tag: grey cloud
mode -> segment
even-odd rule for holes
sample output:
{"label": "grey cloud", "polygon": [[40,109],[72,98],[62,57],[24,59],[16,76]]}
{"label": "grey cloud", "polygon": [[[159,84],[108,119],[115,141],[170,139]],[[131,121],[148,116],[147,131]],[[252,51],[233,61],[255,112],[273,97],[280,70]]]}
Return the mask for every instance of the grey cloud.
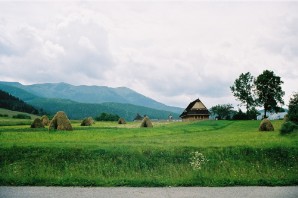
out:
{"label": "grey cloud", "polygon": [[268,27],[272,29],[270,33],[271,34],[263,35],[258,39],[257,47],[258,46],[264,49],[268,52],[277,55],[283,56],[290,60],[297,59],[298,49],[298,15],[296,11],[298,10],[298,4],[293,2],[287,4],[287,12],[282,13],[273,19],[276,21]]}
{"label": "grey cloud", "polygon": [[93,22],[83,23],[80,21],[73,21],[57,31],[59,36],[58,41],[62,46],[65,50],[65,54],[62,61],[62,65],[67,65],[77,72],[81,72],[91,77],[95,78],[100,77],[105,70],[110,69],[114,66],[113,58],[109,51],[108,36],[106,31],[99,25]]}
{"label": "grey cloud", "polygon": [[186,68],[182,66],[177,65],[172,67],[168,66],[169,67],[168,71],[162,71],[158,69],[158,65],[154,67],[154,66],[146,64],[134,63],[129,63],[130,69],[134,71],[131,75],[132,78],[139,78],[139,82],[140,80],[144,86],[157,93],[164,96],[173,97],[180,95],[194,95],[210,97],[222,97],[227,96],[230,92],[229,90],[230,82],[225,80],[218,77],[216,73],[213,75],[207,74],[203,66],[195,70],[191,71]]}
{"label": "grey cloud", "polygon": [[165,83],[162,83],[154,81],[149,86],[154,90],[158,91],[163,94],[165,94],[169,96],[182,95],[184,94],[189,95],[196,95],[214,98],[227,96],[229,92],[229,84],[228,82],[224,82],[210,78],[205,78],[201,80],[198,80],[189,78],[187,79],[176,80],[175,82],[171,81],[167,82],[171,85],[169,86],[165,85]]}
{"label": "grey cloud", "polygon": [[[111,69],[114,65],[113,58],[109,50],[108,37],[107,32],[98,24],[91,21],[90,22],[82,21],[78,18],[69,22],[66,16],[62,21],[58,21],[54,24],[48,24],[46,31],[27,25],[17,29],[15,32],[7,32],[15,35],[10,42],[15,43],[15,46],[8,46],[0,42],[0,50],[1,54],[14,55],[5,63],[0,61],[1,65],[17,69],[14,74],[10,73],[6,73],[6,75],[14,75],[19,78],[31,79],[33,81],[54,81],[64,81],[67,79],[77,82],[79,78],[70,79],[69,76],[86,76],[89,78],[98,79],[102,78],[105,71]],[[64,26],[59,26],[62,22]],[[8,40],[11,38],[5,38]]]}
{"label": "grey cloud", "polygon": [[[298,48],[297,3],[254,3],[240,4],[236,3],[222,4],[194,2],[164,3],[112,3],[91,2],[83,3],[54,3],[38,4],[34,3],[10,4],[1,4],[0,11],[0,21],[3,17],[5,22],[0,22],[0,63],[1,71],[0,78],[11,79],[15,81],[32,82],[58,82],[63,81],[75,84],[95,84],[100,85],[137,87],[138,91],[153,98],[170,98],[178,104],[186,98],[196,96],[210,98],[217,103],[231,96],[229,87],[240,73],[248,71],[257,76],[263,69],[272,69],[285,80],[291,79],[292,84],[297,84],[297,58]],[[294,89],[288,86],[286,91]]]}
{"label": "grey cloud", "polygon": [[2,42],[0,37],[0,56],[6,55],[7,56],[13,55],[15,53],[13,47],[9,44],[5,43],[3,40]]}

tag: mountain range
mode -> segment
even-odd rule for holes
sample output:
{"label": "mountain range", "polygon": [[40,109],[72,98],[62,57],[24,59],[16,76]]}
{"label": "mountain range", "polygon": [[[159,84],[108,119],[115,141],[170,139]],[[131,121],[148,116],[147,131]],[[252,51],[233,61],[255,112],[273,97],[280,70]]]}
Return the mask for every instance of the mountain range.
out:
{"label": "mountain range", "polygon": [[23,85],[18,82],[6,82],[0,81],[0,89],[9,93],[21,99],[35,107],[46,111],[53,114],[55,111],[62,110],[67,112],[72,119],[80,119],[87,116],[96,116],[102,112],[115,113],[129,120],[132,120],[136,113],[145,114],[152,118],[161,119],[166,119],[169,114],[172,114],[174,118],[178,118],[179,114],[184,110],[181,108],[168,106],[125,87],[113,88],[102,86],[88,86],[84,85],[76,86],[65,83],[47,83],[41,84]]}

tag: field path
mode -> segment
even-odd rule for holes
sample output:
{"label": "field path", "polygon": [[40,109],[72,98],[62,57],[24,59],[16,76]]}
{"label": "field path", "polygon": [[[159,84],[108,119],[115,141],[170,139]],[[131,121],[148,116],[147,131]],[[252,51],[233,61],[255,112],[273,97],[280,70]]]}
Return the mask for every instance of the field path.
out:
{"label": "field path", "polygon": [[36,198],[42,197],[43,198],[88,198],[92,197],[111,198],[128,198],[133,197],[144,198],[155,197],[153,198],[162,197],[168,198],[177,197],[181,197],[209,198],[215,197],[226,198],[231,198],[235,197],[240,198],[255,198],[259,197],[266,198],[298,198],[298,186],[284,187],[181,187],[147,188],[142,187],[138,188],[128,187],[8,187],[0,186],[0,198],[26,198],[24,197]]}

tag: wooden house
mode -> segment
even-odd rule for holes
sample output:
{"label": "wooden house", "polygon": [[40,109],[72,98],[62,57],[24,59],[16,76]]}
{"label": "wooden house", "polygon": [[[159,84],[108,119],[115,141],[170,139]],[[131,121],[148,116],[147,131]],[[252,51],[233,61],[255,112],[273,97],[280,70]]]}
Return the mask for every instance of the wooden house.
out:
{"label": "wooden house", "polygon": [[200,100],[201,99],[198,99],[190,103],[180,116],[183,122],[184,121],[190,121],[201,120],[205,120],[209,119],[209,117],[210,113],[206,107]]}

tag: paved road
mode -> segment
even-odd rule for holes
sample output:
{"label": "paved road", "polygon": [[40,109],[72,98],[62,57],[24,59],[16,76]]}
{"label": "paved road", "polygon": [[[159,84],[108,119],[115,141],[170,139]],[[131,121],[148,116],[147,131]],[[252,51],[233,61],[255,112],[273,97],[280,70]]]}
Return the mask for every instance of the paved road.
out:
{"label": "paved road", "polygon": [[142,198],[170,198],[175,197],[184,198],[188,198],[192,197],[197,198],[234,198],[232,197],[241,198],[298,198],[298,186],[286,187],[181,187],[175,188],[168,187],[162,188],[147,188],[117,187],[112,187],[108,188],[104,187],[0,187],[0,198],[72,198],[90,198],[94,197],[111,198],[129,198],[133,197]]}

